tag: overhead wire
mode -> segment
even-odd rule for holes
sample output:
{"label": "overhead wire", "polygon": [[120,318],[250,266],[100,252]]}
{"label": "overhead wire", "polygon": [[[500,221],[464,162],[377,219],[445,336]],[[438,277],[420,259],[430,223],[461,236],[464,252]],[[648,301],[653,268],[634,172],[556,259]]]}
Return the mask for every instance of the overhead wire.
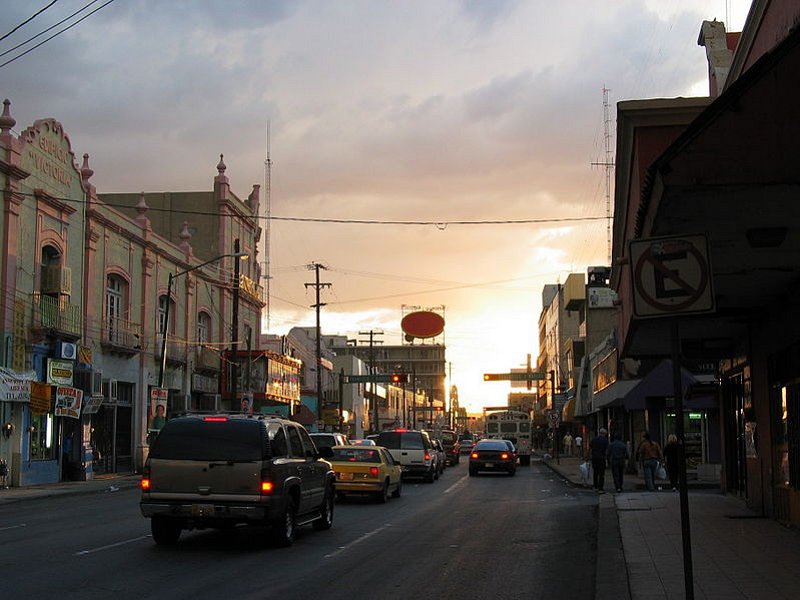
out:
{"label": "overhead wire", "polygon": [[54,5],[58,0],[52,0],[50,3],[39,10],[31,16],[5,34],[0,37],[0,41],[4,40],[22,27],[30,22],[34,19],[39,15]]}

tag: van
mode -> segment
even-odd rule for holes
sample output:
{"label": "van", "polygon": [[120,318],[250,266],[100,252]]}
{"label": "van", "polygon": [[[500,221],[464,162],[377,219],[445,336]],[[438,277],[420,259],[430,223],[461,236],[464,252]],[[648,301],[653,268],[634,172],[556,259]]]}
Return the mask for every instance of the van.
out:
{"label": "van", "polygon": [[431,483],[439,478],[431,440],[426,432],[413,430],[397,429],[379,433],[375,441],[377,445],[385,447],[390,453],[396,462],[400,464],[403,477],[423,477],[426,482]]}
{"label": "van", "polygon": [[317,449],[306,430],[298,423],[276,416],[259,416],[235,414],[181,416],[168,421],[153,442],[142,475],[140,509],[143,516],[150,519],[153,539],[158,544],[174,545],[183,530],[226,527],[238,524],[263,524],[271,526],[271,537],[279,546],[292,545],[296,526],[310,523],[318,530],[331,528],[333,516],[335,478],[331,464],[325,459],[334,455],[329,448]]}

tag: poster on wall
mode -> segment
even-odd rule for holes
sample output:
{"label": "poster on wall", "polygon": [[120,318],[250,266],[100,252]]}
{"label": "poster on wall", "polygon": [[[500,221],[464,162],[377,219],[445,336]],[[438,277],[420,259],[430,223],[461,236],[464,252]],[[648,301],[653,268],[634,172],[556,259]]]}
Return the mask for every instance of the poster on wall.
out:
{"label": "poster on wall", "polygon": [[80,415],[83,396],[83,391],[79,389],[67,386],[57,386],[56,393],[55,416],[74,418],[77,419]]}
{"label": "poster on wall", "polygon": [[168,390],[164,388],[151,388],[150,409],[148,419],[148,431],[160,431],[166,422],[167,418],[167,410]]}

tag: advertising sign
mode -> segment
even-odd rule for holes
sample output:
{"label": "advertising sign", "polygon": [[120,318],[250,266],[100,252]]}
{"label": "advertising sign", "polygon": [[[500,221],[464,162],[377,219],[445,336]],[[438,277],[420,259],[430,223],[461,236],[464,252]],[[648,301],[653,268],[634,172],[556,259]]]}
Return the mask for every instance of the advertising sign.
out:
{"label": "advertising sign", "polygon": [[74,363],[70,360],[52,359],[48,359],[47,368],[47,383],[53,385],[73,386]]}
{"label": "advertising sign", "polygon": [[166,422],[167,418],[167,410],[168,390],[164,388],[151,388],[150,405],[150,409],[148,419],[148,431],[160,431]]}
{"label": "advertising sign", "polygon": [[83,391],[79,389],[67,386],[57,386],[56,391],[55,416],[67,417],[77,419],[80,415],[83,396]]}
{"label": "advertising sign", "polygon": [[83,404],[83,414],[96,414],[101,406],[105,396],[99,395],[91,395]]}
{"label": "advertising sign", "polygon": [[36,379],[35,371],[31,371],[22,373],[6,368],[0,368],[0,400],[8,402],[30,402],[31,392],[31,381]]}

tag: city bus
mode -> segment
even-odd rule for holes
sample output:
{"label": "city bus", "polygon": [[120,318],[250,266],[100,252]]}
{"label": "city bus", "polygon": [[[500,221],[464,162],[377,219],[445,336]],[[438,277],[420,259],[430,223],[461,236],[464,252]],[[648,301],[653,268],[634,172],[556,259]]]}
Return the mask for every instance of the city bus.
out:
{"label": "city bus", "polygon": [[531,443],[532,419],[528,412],[504,409],[500,410],[486,408],[484,415],[484,420],[487,439],[507,439],[512,441],[515,445],[519,459],[520,465],[526,466],[530,464],[531,454]]}

